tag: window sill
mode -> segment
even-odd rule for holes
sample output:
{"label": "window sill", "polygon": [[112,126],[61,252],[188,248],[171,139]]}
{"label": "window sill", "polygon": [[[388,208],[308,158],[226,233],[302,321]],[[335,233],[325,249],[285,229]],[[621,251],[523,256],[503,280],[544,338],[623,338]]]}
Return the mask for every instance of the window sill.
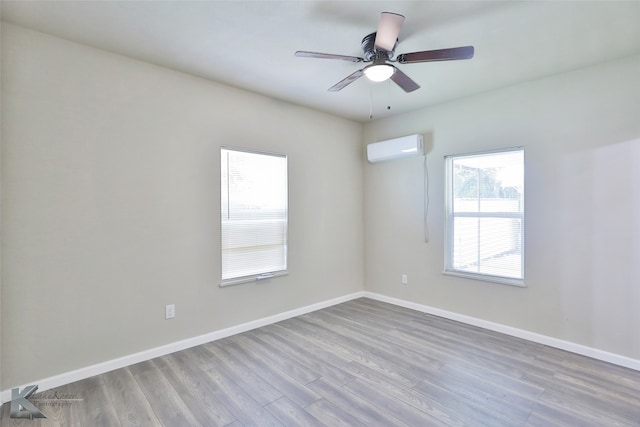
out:
{"label": "window sill", "polygon": [[446,275],[465,278],[473,280],[481,281],[499,284],[514,286],[523,288],[527,287],[523,279],[508,278],[481,274],[477,274],[459,271],[449,271],[445,270],[442,274]]}
{"label": "window sill", "polygon": [[245,283],[254,282],[264,282],[270,279],[284,276],[288,275],[288,270],[278,271],[279,272],[266,273],[229,279],[222,280],[219,285],[220,287],[224,287],[236,285]]}

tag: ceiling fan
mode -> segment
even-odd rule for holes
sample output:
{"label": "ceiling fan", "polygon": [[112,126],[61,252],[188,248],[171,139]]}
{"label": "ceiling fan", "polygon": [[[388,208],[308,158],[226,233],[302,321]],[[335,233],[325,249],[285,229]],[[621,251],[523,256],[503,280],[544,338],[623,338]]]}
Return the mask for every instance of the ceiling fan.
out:
{"label": "ceiling fan", "polygon": [[382,11],[377,31],[366,36],[362,39],[361,46],[364,52],[364,58],[360,57],[304,51],[296,51],[294,56],[327,59],[335,59],[348,61],[356,63],[362,62],[370,64],[361,69],[354,72],[327,90],[334,92],[339,91],[364,75],[372,81],[379,82],[391,79],[406,92],[411,92],[421,87],[403,72],[391,63],[396,62],[402,64],[425,62],[470,59],[474,56],[474,46],[467,46],[435,50],[421,51],[401,54],[393,61],[394,51],[398,44],[398,36],[405,19],[403,15]]}

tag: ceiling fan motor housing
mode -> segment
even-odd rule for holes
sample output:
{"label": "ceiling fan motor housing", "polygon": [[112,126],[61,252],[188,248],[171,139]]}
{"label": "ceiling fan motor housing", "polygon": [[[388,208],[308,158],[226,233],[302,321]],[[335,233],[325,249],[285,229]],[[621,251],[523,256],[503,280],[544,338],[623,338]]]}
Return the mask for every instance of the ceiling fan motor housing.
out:
{"label": "ceiling fan motor housing", "polygon": [[366,36],[362,39],[361,46],[364,52],[364,56],[366,61],[382,60],[391,59],[398,44],[397,38],[392,51],[389,51],[376,49],[375,45],[376,35],[376,31]]}

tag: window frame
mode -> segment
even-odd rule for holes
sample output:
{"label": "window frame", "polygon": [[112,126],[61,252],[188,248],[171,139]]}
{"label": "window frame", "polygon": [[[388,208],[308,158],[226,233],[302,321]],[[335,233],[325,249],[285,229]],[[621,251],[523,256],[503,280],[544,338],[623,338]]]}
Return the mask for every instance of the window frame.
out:
{"label": "window frame", "polygon": [[[520,287],[526,287],[525,280],[525,205],[526,194],[525,175],[525,150],[523,146],[467,153],[454,154],[445,156],[445,205],[445,240],[444,267],[443,274],[487,282],[502,284]],[[454,256],[454,232],[453,223],[456,216],[453,211],[453,161],[460,158],[469,157],[477,157],[494,154],[505,154],[516,151],[521,151],[523,156],[523,173],[522,208],[520,213],[507,212],[473,213],[465,213],[456,217],[485,218],[519,218],[521,222],[521,266],[521,278],[516,278],[461,270],[453,268]]]}
{"label": "window frame", "polygon": [[224,250],[223,245],[223,214],[222,216],[223,204],[223,181],[221,175],[220,187],[221,193],[219,199],[219,213],[220,217],[219,222],[220,240],[219,238],[220,258],[220,282],[219,286],[223,287],[264,280],[288,275],[288,255],[289,199],[289,168],[288,155],[280,153],[228,146],[220,146],[219,153],[220,157],[219,162],[220,172],[222,175],[223,157],[224,150],[245,153],[277,157],[285,159],[285,178],[286,186],[285,209],[285,215],[284,219],[285,223],[284,242],[284,269],[275,271],[269,271],[241,276],[232,277],[225,279],[222,278],[223,274],[223,264],[222,259]]}

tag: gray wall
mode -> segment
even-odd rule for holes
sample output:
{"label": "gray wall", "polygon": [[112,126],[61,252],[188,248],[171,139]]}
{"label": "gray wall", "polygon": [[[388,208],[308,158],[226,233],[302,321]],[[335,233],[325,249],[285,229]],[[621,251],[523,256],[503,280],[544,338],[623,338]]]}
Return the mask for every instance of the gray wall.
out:
{"label": "gray wall", "polygon": [[[2,183],[0,178],[0,392],[3,390],[2,385],[2,347],[2,317],[3,319],[2,310],[2,260],[1,251],[2,243],[1,245],[2,237],[1,221],[2,215]],[[2,71],[2,45],[0,42],[0,176],[1,178],[1,167],[2,163],[1,159],[2,155],[2,131],[1,126],[3,122],[2,111]],[[1,19],[0,20],[0,34],[2,34],[2,29],[3,25]],[[2,17],[2,9],[0,6],[0,18]],[[0,403],[2,400],[0,397]]]}
{"label": "gray wall", "polygon": [[[633,261],[640,259],[639,197],[640,119],[638,110],[640,57],[628,58],[362,125],[3,23],[2,28],[2,241],[1,390],[364,289],[640,359],[639,275]],[[443,276],[443,155],[519,145],[526,148],[526,289]],[[230,145],[286,153],[290,160],[290,275],[264,284],[219,288],[219,146]],[[428,140],[430,243],[423,241],[423,179],[422,158],[363,166],[364,143],[421,132]],[[164,321],[164,305],[176,303],[177,319]],[[399,284],[402,273],[409,274],[409,285]]]}
{"label": "gray wall", "polygon": [[[2,273],[2,390],[22,384],[351,293],[363,289],[361,124],[302,108],[4,23],[2,30],[3,58],[2,249],[4,267]],[[289,275],[262,283],[220,288],[219,192],[220,184],[219,148],[221,144],[289,154],[290,187]],[[164,321],[164,305],[176,303],[176,319]]]}
{"label": "gray wall", "polygon": [[[640,190],[640,110],[637,103],[640,98],[640,57],[636,56],[508,88],[367,124],[364,130],[364,143],[415,133],[425,133],[428,141],[429,209],[428,213],[429,243],[423,240],[423,160],[418,158],[365,166],[365,288],[369,291],[533,332],[633,358],[640,359],[640,309],[640,274],[636,264],[640,258]],[[525,146],[526,289],[442,275],[444,258],[444,155]],[[409,285],[401,285],[402,273],[408,274]]]}

